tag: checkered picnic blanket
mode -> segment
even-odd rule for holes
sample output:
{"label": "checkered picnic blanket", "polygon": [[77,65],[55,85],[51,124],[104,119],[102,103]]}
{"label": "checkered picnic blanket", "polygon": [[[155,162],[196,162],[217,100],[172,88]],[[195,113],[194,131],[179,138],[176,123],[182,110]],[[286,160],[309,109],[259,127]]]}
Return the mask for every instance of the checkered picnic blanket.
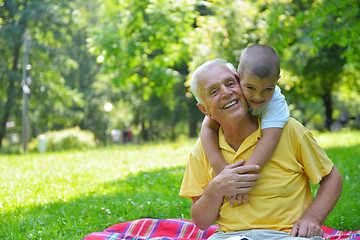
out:
{"label": "checkered picnic blanket", "polygon": [[322,226],[322,227],[324,231],[324,237],[323,235],[324,240],[331,240],[342,239],[355,240],[360,239],[360,230],[356,231],[342,231],[334,229],[324,226]]}
{"label": "checkered picnic blanket", "polygon": [[[132,240],[155,239],[169,240],[196,239],[206,239],[214,233],[218,226],[214,225],[205,231],[200,230],[193,222],[183,219],[162,219],[164,220],[157,219],[146,218],[117,224],[110,227],[101,232],[95,232],[88,235],[82,240]],[[323,226],[324,233],[324,240],[346,239],[351,240],[355,240],[360,239],[360,231],[342,231],[336,230]]]}

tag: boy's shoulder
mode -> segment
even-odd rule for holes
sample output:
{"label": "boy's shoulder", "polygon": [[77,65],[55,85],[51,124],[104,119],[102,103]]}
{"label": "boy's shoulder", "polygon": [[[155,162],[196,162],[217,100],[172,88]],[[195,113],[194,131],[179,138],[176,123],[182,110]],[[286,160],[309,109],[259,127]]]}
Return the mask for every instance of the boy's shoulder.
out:
{"label": "boy's shoulder", "polygon": [[273,95],[272,99],[273,98],[277,98],[284,97],[284,96],[281,92],[281,90],[279,86],[277,85],[276,84],[275,89]]}

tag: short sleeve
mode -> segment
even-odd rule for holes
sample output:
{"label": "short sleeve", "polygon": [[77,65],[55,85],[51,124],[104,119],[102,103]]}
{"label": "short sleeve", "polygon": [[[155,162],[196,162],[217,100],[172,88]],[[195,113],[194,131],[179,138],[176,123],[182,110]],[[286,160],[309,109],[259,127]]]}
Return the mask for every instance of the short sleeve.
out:
{"label": "short sleeve", "polygon": [[201,140],[198,140],[195,146],[194,150],[191,154],[185,170],[184,176],[180,190],[179,196],[190,198],[200,196],[202,195],[206,187],[210,181],[210,173],[212,172],[211,167],[209,163],[206,159],[206,157],[201,144]]}
{"label": "short sleeve", "polygon": [[303,137],[303,138],[300,142],[298,150],[299,158],[297,159],[302,159],[302,163],[304,167],[304,170],[309,179],[311,180],[314,185],[319,183],[322,179],[322,178],[330,173],[333,167],[333,163],[328,157],[324,149],[320,147],[320,146],[313,137],[311,133],[307,132]]}
{"label": "short sleeve", "polygon": [[257,114],[261,115],[261,129],[272,128],[283,128],[287,121],[289,120],[290,114],[287,103],[284,96],[281,92],[280,87],[276,86],[272,99],[266,105],[261,108],[259,113]]}

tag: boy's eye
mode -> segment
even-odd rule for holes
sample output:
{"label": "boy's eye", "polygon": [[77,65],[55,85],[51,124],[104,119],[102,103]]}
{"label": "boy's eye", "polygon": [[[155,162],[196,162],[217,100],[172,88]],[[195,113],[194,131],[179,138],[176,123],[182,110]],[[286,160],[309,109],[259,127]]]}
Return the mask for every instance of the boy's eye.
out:
{"label": "boy's eye", "polygon": [[266,88],[263,90],[269,92],[273,90],[273,88]]}
{"label": "boy's eye", "polygon": [[255,90],[255,88],[250,86],[246,87],[250,90]]}
{"label": "boy's eye", "polygon": [[226,84],[229,86],[233,86],[235,83],[232,81],[230,81]]}

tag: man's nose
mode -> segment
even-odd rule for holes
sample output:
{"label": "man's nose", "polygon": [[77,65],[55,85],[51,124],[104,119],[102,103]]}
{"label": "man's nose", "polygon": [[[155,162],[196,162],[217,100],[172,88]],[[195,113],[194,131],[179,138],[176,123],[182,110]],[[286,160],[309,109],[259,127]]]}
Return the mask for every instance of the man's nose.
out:
{"label": "man's nose", "polygon": [[221,96],[225,98],[231,95],[231,93],[232,93],[230,89],[225,86],[224,85],[221,89]]}

